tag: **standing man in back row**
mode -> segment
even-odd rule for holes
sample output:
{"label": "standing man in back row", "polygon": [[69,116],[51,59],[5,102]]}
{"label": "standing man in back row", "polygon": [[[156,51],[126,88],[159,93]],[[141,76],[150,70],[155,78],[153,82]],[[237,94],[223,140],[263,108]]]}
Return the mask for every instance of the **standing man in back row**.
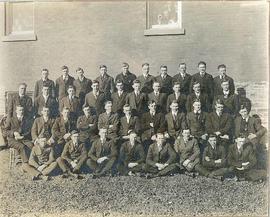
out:
{"label": "standing man in back row", "polygon": [[180,84],[181,89],[180,90],[181,94],[189,95],[190,93],[189,88],[190,90],[191,76],[191,75],[186,72],[186,64],[184,63],[180,63],[178,69],[178,73],[173,77],[173,81],[175,82],[179,82]]}
{"label": "standing man in back row", "polygon": [[48,86],[49,88],[49,93],[54,99],[55,95],[55,86],[54,81],[53,81],[48,78],[49,74],[49,73],[48,69],[44,68],[41,72],[41,79],[37,81],[36,81],[34,89],[34,98],[35,100],[38,96],[42,95],[42,92],[43,86]]}
{"label": "standing man in back row", "polygon": [[99,67],[100,77],[99,75],[96,79],[99,83],[99,87],[100,91],[104,93],[106,98],[109,99],[111,98],[111,95],[114,91],[114,80],[111,76],[107,74],[107,66],[105,65],[100,65]]}
{"label": "standing man in back row", "polygon": [[142,66],[142,75],[138,76],[137,80],[138,79],[140,81],[141,85],[141,92],[147,94],[148,94],[154,90],[152,88],[154,80],[154,76],[153,76],[149,74],[150,68],[149,63],[143,63]]}
{"label": "standing man in back row", "polygon": [[131,93],[133,90],[133,86],[132,88],[133,82],[136,78],[136,75],[130,72],[129,69],[129,64],[124,62],[125,63],[122,63],[121,73],[118,74],[115,79],[115,82],[119,80],[122,80],[124,86],[123,90],[125,91],[123,92]]}

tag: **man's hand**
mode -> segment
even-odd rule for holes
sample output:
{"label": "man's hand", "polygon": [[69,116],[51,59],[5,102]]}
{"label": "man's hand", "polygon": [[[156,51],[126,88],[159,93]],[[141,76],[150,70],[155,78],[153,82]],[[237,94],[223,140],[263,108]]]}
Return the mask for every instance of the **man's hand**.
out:
{"label": "man's hand", "polygon": [[217,164],[220,164],[221,163],[221,159],[220,159],[213,161]]}
{"label": "man's hand", "polygon": [[200,137],[204,140],[207,140],[207,134],[205,134]]}
{"label": "man's hand", "polygon": [[210,161],[210,159],[207,155],[205,158],[206,161]]}
{"label": "man's hand", "polygon": [[170,135],[166,132],[164,135],[164,137],[169,139],[170,137]]}
{"label": "man's hand", "polygon": [[183,162],[183,166],[186,167],[190,162],[190,160],[188,159]]}
{"label": "man's hand", "polygon": [[105,156],[100,158],[97,160],[97,163],[100,164],[104,161],[108,159],[109,158]]}
{"label": "man's hand", "polygon": [[228,135],[224,134],[226,135],[220,136],[220,138],[229,140],[229,135]]}
{"label": "man's hand", "polygon": [[154,125],[151,121],[150,125],[153,129]]}
{"label": "man's hand", "polygon": [[134,163],[130,162],[132,163],[128,163],[128,167],[131,168],[132,168],[138,165],[138,163]]}
{"label": "man's hand", "polygon": [[131,137],[128,135],[121,137],[124,139],[129,139]]}
{"label": "man's hand", "polygon": [[218,131],[214,133],[218,136],[221,135],[221,132]]}
{"label": "man's hand", "polygon": [[41,165],[36,169],[40,172],[42,171],[48,166],[45,164],[41,164],[43,165]]}
{"label": "man's hand", "polygon": [[257,137],[255,134],[251,133],[248,135],[248,139],[251,140]]}
{"label": "man's hand", "polygon": [[72,167],[73,168],[74,168],[78,165],[77,164],[75,161],[71,161],[71,163],[70,163]]}
{"label": "man's hand", "polygon": [[242,167],[244,167],[250,164],[248,163],[250,162],[244,162],[243,164],[242,162]]}
{"label": "man's hand", "polygon": [[89,124],[89,127],[93,127],[95,125],[93,124]]}
{"label": "man's hand", "polygon": [[55,142],[55,140],[51,137],[48,141],[47,143],[50,145],[53,145]]}
{"label": "man's hand", "polygon": [[236,169],[241,171],[245,169],[244,167],[236,167]]}
{"label": "man's hand", "polygon": [[71,134],[70,133],[66,133],[63,137],[66,141],[70,136]]}
{"label": "man's hand", "polygon": [[109,128],[113,128],[113,125],[109,125]]}
{"label": "man's hand", "polygon": [[156,135],[154,135],[151,137],[152,138],[150,139],[155,141],[156,139]]}

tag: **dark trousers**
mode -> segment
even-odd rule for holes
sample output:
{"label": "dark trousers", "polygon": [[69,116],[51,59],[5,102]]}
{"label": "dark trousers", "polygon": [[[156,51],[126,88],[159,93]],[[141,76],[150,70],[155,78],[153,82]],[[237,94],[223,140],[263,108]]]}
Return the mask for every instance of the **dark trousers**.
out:
{"label": "dark trousers", "polygon": [[15,138],[8,138],[8,144],[10,148],[12,148],[16,149],[21,157],[23,163],[27,163],[28,161],[28,157],[31,150],[33,146],[33,143],[31,141],[27,140],[18,140],[20,141],[13,139]]}
{"label": "dark trousers", "polygon": [[174,164],[171,164],[166,167],[162,170],[158,170],[158,168],[156,167],[154,167],[148,164],[145,165],[145,172],[155,174],[158,176],[164,176],[176,173],[178,171],[178,167],[176,163],[172,163]]}
{"label": "dark trousers", "polygon": [[116,159],[114,156],[113,158],[111,158],[102,162],[103,163],[99,164],[95,161],[91,160],[93,159],[88,159],[86,163],[87,163],[87,164],[94,174],[103,175],[104,175],[108,173],[112,173],[112,169],[115,163]]}
{"label": "dark trousers", "polygon": [[78,161],[78,162],[75,168],[72,168],[70,164],[69,164],[67,160],[66,160],[61,157],[59,157],[58,159],[57,157],[57,162],[60,168],[64,173],[68,171],[71,171],[76,170],[80,171],[80,169],[84,163],[86,161],[87,157],[81,157],[77,159]]}
{"label": "dark trousers", "polygon": [[41,172],[36,169],[36,168],[32,166],[27,163],[23,163],[22,166],[23,171],[27,172],[29,174],[33,177],[36,177],[41,174],[44,175],[48,176],[49,175],[54,171],[57,166],[57,162],[53,162],[50,164],[41,171]]}

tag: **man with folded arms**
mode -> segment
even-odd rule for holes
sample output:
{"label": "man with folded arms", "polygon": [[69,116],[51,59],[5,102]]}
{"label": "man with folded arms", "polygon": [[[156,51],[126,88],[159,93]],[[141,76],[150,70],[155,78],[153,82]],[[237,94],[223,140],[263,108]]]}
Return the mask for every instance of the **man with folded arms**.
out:
{"label": "man with folded arms", "polygon": [[87,158],[87,153],[86,149],[85,144],[79,141],[79,135],[78,131],[74,130],[71,133],[71,140],[66,143],[63,151],[61,155],[62,156],[57,159],[57,162],[60,168],[63,172],[63,173],[62,177],[65,178],[69,176],[72,176],[76,178],[81,178],[83,177],[79,176],[80,170]]}

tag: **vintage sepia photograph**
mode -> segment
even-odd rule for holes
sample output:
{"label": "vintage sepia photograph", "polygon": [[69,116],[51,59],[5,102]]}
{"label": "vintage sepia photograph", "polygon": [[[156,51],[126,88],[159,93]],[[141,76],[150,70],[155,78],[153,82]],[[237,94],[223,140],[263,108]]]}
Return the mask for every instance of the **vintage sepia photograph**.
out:
{"label": "vintage sepia photograph", "polygon": [[240,1],[188,1],[142,0],[138,1],[104,0],[57,0],[53,1],[9,0],[0,3],[0,217],[118,217],[245,216],[269,216],[269,190],[269,138],[269,1],[260,0]]}

